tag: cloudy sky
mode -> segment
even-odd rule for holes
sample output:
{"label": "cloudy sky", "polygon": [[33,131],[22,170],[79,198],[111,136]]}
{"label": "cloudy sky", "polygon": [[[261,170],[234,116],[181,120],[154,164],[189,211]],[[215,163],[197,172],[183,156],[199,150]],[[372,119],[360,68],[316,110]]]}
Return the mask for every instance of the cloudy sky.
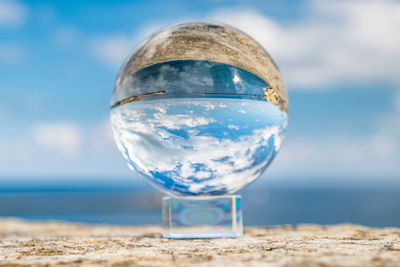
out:
{"label": "cloudy sky", "polygon": [[230,24],[250,34],[268,50],[281,70],[289,93],[290,109],[288,134],[280,153],[262,179],[272,181],[324,183],[400,183],[400,1],[394,1],[227,1],[61,1],[21,1],[1,0],[0,8],[0,181],[8,178],[69,177],[133,177],[112,140],[109,121],[109,106],[113,84],[120,67],[131,50],[149,34],[164,26],[188,20],[216,20]]}

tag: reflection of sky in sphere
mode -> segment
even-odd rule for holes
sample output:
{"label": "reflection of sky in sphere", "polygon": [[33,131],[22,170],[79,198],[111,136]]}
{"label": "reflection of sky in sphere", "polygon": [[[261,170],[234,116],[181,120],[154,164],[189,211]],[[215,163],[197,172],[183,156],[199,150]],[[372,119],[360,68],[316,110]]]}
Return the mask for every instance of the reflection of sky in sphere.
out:
{"label": "reflection of sky in sphere", "polygon": [[280,111],[278,107],[265,101],[258,101],[242,99],[212,98],[180,98],[148,101],[132,102],[113,109],[111,115],[114,134],[120,150],[128,161],[130,167],[135,170],[153,184],[164,191],[175,194],[191,195],[204,194],[220,194],[232,192],[238,190],[258,177],[265,169],[274,157],[282,141],[282,134],[287,122],[287,114]]}
{"label": "reflection of sky in sphere", "polygon": [[[205,195],[230,193],[238,190],[258,177],[273,159],[280,146],[287,121],[287,113],[280,110],[278,106],[267,101],[265,97],[265,89],[271,87],[256,75],[237,67],[216,62],[197,60],[178,60],[165,62],[149,66],[130,75],[115,88],[112,101],[111,120],[116,141],[121,152],[128,162],[129,167],[137,172],[147,181],[167,193],[182,195]],[[161,90],[163,94],[147,95]]]}

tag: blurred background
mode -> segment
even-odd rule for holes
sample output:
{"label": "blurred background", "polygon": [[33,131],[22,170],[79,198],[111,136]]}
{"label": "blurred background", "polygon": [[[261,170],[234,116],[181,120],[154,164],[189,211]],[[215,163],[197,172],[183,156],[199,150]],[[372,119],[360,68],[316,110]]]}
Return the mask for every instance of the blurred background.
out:
{"label": "blurred background", "polygon": [[184,1],[88,1],[0,0],[0,217],[15,217],[33,220],[59,220],[95,223],[132,224],[161,224],[161,194],[144,183],[129,170],[112,139],[109,120],[109,110],[112,88],[120,67],[130,52],[149,34],[167,25],[190,20],[215,20],[230,24],[246,32],[260,42],[270,53],[281,70],[288,89],[290,106],[289,127],[284,145],[272,165],[256,182],[242,190],[245,225],[265,225],[310,223],[331,224],[348,222],[373,226],[400,226],[400,1],[369,1],[272,1],[260,0],[226,1],[222,0]]}

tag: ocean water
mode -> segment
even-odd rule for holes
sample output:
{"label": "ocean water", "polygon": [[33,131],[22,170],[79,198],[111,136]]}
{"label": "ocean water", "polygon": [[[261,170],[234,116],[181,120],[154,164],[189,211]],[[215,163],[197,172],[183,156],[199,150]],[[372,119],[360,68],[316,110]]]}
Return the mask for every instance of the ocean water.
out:
{"label": "ocean water", "polygon": [[[289,224],[294,225],[303,223],[324,224],[353,223],[376,227],[400,227],[400,187],[382,188],[375,187],[363,188],[358,187],[350,188],[267,186],[257,183],[239,192],[243,198],[244,225],[258,225],[265,226]],[[161,224],[161,201],[162,195],[148,187],[137,188],[128,183],[117,188],[113,188],[111,178],[109,183],[102,188],[79,187],[69,188],[64,186],[60,188],[54,187],[45,188],[41,187],[9,188],[0,187],[0,219],[12,217],[30,220],[52,220],[85,223],[126,225]]]}
{"label": "ocean water", "polygon": [[111,120],[114,136],[119,149],[130,167],[146,181],[167,194],[178,195],[217,195],[235,192],[258,178],[273,160],[281,145],[289,116],[277,106],[267,100],[265,90],[271,87],[252,73],[230,65],[207,61],[186,60],[167,62],[153,65],[135,73],[115,88],[112,101]]}

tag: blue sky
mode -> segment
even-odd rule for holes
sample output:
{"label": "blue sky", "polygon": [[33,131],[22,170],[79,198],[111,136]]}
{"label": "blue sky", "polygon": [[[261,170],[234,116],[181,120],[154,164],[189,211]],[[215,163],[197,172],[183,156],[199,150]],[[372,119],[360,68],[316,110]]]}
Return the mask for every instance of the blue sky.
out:
{"label": "blue sky", "polygon": [[336,183],[398,183],[400,175],[400,1],[84,1],[16,1],[2,0],[0,7],[0,180],[12,177],[18,178],[59,177],[133,177],[117,149],[111,135],[109,121],[109,105],[114,81],[125,58],[147,35],[164,26],[184,21],[211,19],[231,24],[253,36],[268,50],[281,70],[289,92],[290,110],[288,134],[280,153],[262,179],[267,179],[287,182]]}

